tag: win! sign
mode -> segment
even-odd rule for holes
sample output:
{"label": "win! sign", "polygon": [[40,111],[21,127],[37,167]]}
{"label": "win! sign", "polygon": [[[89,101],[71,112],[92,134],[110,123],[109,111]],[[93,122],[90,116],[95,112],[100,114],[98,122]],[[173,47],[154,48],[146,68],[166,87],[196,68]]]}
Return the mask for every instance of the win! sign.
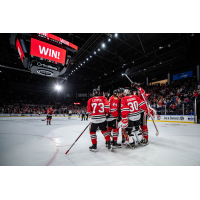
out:
{"label": "win! sign", "polygon": [[53,45],[47,43],[33,38],[31,38],[31,46],[30,55],[31,55],[39,57],[50,60],[64,64],[65,64],[66,52],[67,51],[63,49]]}

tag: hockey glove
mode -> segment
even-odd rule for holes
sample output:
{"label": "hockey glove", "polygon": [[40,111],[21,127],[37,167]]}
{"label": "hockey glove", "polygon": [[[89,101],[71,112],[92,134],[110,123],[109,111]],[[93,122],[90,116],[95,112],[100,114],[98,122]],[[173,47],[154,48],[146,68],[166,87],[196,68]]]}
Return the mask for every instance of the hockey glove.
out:
{"label": "hockey glove", "polygon": [[138,89],[139,87],[138,83],[134,82],[133,81],[132,88],[134,88]]}
{"label": "hockey glove", "polygon": [[149,111],[152,116],[155,117],[155,110],[151,108],[149,108]]}
{"label": "hockey glove", "polygon": [[107,120],[110,116],[110,114],[106,114],[106,118]]}
{"label": "hockey glove", "polygon": [[126,117],[127,118],[122,118],[121,122],[122,124],[121,123],[122,128],[124,128],[128,127],[128,118]]}

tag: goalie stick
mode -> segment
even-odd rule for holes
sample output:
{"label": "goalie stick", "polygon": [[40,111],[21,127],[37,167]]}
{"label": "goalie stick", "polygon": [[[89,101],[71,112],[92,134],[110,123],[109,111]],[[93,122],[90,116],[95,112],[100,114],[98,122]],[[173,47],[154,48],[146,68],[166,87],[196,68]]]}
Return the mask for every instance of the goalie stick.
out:
{"label": "goalie stick", "polygon": [[[156,133],[155,135],[158,136],[159,134],[159,132],[155,123],[152,116],[149,111],[149,106],[148,99],[145,98],[144,94],[141,93],[144,100],[147,100],[145,101],[144,101],[147,107],[148,113],[152,120],[155,128],[157,132]],[[129,67],[125,72],[124,74],[129,81],[133,84],[133,81],[128,77],[127,73],[129,69]],[[141,91],[139,89],[136,90]]]}
{"label": "goalie stick", "polygon": [[67,152],[64,154],[67,154],[73,146],[81,136],[83,134],[90,124],[90,122],[83,131],[75,141],[71,146]]}

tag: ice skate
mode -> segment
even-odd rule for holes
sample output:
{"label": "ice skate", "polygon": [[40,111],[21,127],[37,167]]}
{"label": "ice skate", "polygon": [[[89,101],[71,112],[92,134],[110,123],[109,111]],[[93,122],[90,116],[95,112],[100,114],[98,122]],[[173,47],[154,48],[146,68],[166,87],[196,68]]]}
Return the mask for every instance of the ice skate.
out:
{"label": "ice skate", "polygon": [[89,146],[90,151],[96,152],[97,150],[97,144],[93,144],[90,148]]}
{"label": "ice skate", "polygon": [[141,145],[145,146],[149,144],[148,140],[144,138],[142,138],[142,140],[140,142]]}
{"label": "ice skate", "polygon": [[113,148],[121,148],[121,144],[118,144],[117,141],[113,141],[112,146],[113,144]]}
{"label": "ice skate", "polygon": [[112,151],[112,145],[110,139],[108,142],[108,150]]}

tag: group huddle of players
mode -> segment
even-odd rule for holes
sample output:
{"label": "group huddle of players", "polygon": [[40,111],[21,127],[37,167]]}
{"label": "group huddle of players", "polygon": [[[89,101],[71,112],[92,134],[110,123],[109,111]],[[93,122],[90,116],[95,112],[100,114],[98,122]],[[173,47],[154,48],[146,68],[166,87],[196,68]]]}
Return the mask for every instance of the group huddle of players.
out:
{"label": "group huddle of players", "polygon": [[[142,88],[135,82],[130,88],[120,88],[113,91],[113,95],[108,99],[104,96],[100,96],[100,92],[99,89],[93,89],[93,97],[88,100],[87,107],[87,112],[92,116],[91,120],[90,129],[90,133],[92,145],[89,149],[95,152],[97,151],[97,139],[96,132],[99,128],[105,138],[106,143],[106,147],[110,150],[114,148],[120,148],[122,145],[117,143],[119,132],[119,127],[121,127],[122,144],[133,149],[137,143],[143,145],[148,145],[148,137],[147,116],[155,115],[155,111],[147,105],[147,96]],[[118,126],[120,122],[121,126]]]}

